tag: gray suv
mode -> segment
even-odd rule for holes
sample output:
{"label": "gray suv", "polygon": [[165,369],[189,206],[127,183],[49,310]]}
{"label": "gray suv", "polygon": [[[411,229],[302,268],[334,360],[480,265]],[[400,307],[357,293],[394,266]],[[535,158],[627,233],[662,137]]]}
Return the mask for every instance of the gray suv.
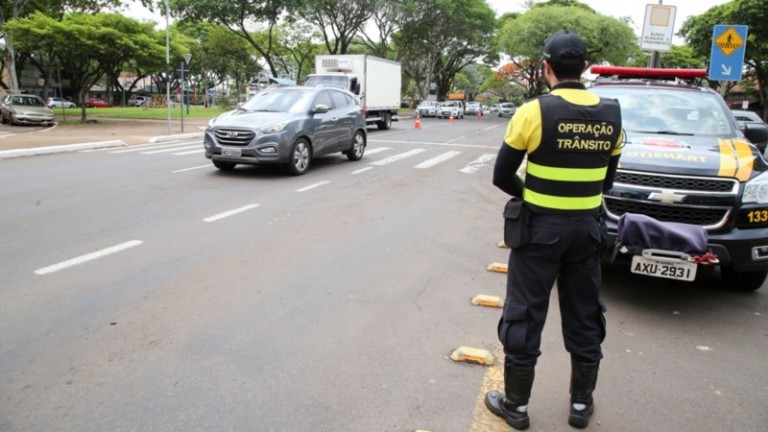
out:
{"label": "gray suv", "polygon": [[314,157],[341,152],[350,160],[358,162],[363,156],[367,142],[366,122],[360,107],[353,94],[343,90],[324,87],[281,87],[262,90],[235,110],[224,113],[210,121],[204,137],[205,156],[220,170],[231,170],[238,164],[258,165],[267,164],[283,164],[291,175],[302,175],[307,171]]}

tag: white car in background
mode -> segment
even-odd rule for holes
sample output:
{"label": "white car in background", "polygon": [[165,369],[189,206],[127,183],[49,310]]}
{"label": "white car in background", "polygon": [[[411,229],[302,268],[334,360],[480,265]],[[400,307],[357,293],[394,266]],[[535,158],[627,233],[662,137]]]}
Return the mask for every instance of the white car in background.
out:
{"label": "white car in background", "polygon": [[437,114],[437,110],[439,106],[439,103],[435,101],[421,101],[415,110],[420,117],[435,117]]}
{"label": "white car in background", "polygon": [[438,118],[449,118],[452,116],[454,119],[459,118],[464,118],[464,108],[462,102],[457,100],[447,101],[443,102],[441,107],[437,114]]}

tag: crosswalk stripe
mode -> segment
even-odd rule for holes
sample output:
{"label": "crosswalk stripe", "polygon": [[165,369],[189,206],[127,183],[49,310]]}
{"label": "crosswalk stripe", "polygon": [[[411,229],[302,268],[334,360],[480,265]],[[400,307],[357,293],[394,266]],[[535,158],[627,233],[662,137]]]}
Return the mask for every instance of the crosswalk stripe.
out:
{"label": "crosswalk stripe", "polygon": [[163,153],[167,153],[176,151],[180,150],[199,149],[200,149],[200,145],[195,145],[193,146],[179,147],[175,148],[156,150],[151,151],[143,152],[140,154],[149,155]]}
{"label": "crosswalk stripe", "polygon": [[203,153],[204,151],[204,149],[197,149],[193,150],[184,152],[173,153],[173,155],[181,156],[184,155],[194,154],[199,153]]}
{"label": "crosswalk stripe", "polygon": [[188,146],[193,143],[187,142],[178,142],[180,143],[167,144],[163,145],[141,146],[133,146],[127,149],[114,151],[109,152],[113,154],[118,154],[136,152],[140,152],[153,149],[159,149],[163,148]]}
{"label": "crosswalk stripe", "polygon": [[488,164],[495,159],[496,155],[494,154],[485,154],[473,161],[463,168],[458,171],[465,173],[470,174],[477,172],[479,169]]}
{"label": "crosswalk stripe", "polygon": [[448,151],[438,156],[423,162],[415,166],[415,168],[422,169],[430,168],[438,164],[446,161],[462,153],[458,151]]}
{"label": "crosswalk stripe", "polygon": [[425,149],[415,149],[402,153],[383,159],[377,161],[372,163],[374,165],[381,166],[401,160],[415,155],[421,153],[425,151]]}

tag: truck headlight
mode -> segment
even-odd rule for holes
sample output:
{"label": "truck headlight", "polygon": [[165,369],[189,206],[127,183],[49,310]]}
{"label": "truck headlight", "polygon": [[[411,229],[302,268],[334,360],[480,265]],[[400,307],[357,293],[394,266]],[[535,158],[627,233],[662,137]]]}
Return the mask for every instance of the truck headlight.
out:
{"label": "truck headlight", "polygon": [[747,182],[743,196],[743,203],[749,203],[768,204],[768,173],[764,173]]}
{"label": "truck headlight", "polygon": [[262,131],[266,133],[274,133],[278,132],[282,130],[286,127],[289,122],[287,121],[282,121],[284,122],[275,123],[261,128]]}

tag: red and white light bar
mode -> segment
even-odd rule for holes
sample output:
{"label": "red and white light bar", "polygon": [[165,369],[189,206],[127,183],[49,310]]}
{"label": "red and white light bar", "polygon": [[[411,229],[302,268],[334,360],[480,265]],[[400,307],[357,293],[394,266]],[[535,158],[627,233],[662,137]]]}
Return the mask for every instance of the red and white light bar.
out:
{"label": "red and white light bar", "polygon": [[603,76],[616,76],[642,78],[671,78],[688,79],[703,78],[707,76],[707,69],[688,69],[656,68],[625,67],[607,66],[600,66],[596,65],[591,67],[591,73]]}

